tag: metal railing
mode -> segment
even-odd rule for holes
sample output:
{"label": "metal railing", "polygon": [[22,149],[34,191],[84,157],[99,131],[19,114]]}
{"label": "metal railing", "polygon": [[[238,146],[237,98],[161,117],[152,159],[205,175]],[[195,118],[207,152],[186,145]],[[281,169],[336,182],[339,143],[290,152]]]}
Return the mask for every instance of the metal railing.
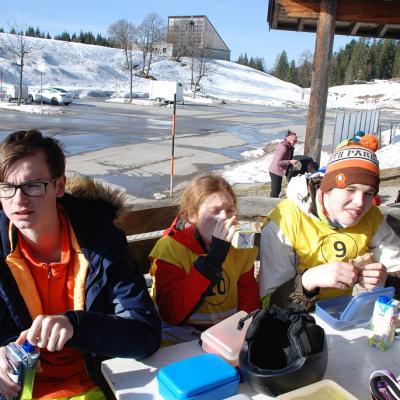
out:
{"label": "metal railing", "polygon": [[363,131],[366,133],[378,134],[380,114],[380,110],[370,110],[366,111],[347,113],[338,113],[336,116],[333,134],[332,145],[331,151],[333,152],[337,145],[346,139],[350,138],[359,131]]}
{"label": "metal railing", "polygon": [[391,122],[390,127],[390,133],[389,140],[389,144],[395,144],[395,143],[400,141],[400,122]]}

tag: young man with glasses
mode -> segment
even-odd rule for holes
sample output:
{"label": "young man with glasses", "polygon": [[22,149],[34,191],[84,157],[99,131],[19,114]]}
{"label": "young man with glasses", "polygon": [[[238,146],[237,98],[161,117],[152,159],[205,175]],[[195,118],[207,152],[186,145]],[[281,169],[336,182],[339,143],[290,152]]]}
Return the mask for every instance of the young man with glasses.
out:
{"label": "young man with glasses", "polygon": [[112,223],[122,205],[122,196],[82,177],[75,186],[76,195],[66,194],[65,156],[58,141],[32,130],[12,133],[0,144],[0,198],[3,209],[0,213],[0,394],[7,398],[17,396],[21,388],[10,379],[11,368],[5,356],[5,346],[12,341],[23,342],[27,340],[39,349],[41,370],[36,374],[33,398],[82,399],[96,400],[113,397],[100,371],[100,361],[112,357],[144,358],[158,349],[160,341],[160,323],[143,279],[129,259],[125,234]]}

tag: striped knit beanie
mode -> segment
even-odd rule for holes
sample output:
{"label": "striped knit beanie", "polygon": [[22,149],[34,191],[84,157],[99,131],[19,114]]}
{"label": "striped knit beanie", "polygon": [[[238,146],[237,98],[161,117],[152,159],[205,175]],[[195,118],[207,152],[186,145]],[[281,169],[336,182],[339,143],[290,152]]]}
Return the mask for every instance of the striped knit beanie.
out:
{"label": "striped knit beanie", "polygon": [[370,186],[375,188],[378,193],[380,180],[379,173],[379,162],[373,148],[365,141],[366,145],[362,143],[350,143],[336,150],[329,161],[326,170],[326,172],[322,180],[320,188],[322,192],[327,192],[334,188],[339,188],[341,189],[353,184],[361,184]]}

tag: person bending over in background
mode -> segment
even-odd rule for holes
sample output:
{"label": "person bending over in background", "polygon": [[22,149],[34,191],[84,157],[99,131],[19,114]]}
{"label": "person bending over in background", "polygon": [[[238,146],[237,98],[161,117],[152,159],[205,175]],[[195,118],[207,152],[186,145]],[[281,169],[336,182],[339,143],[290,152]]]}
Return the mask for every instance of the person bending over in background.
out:
{"label": "person bending over in background", "polygon": [[257,255],[257,249],[236,249],[231,246],[231,241],[236,228],[237,199],[230,185],[220,176],[205,174],[194,178],[184,190],[180,206],[180,212],[150,253],[151,273],[154,278],[152,296],[158,307],[161,318],[166,323],[163,330],[163,338],[167,342],[176,342],[194,339],[192,335],[219,322],[240,310],[249,312],[260,307],[257,284],[254,275],[254,262]]}
{"label": "person bending over in background", "polygon": [[293,165],[294,169],[301,169],[301,163],[297,160],[293,160],[294,146],[297,141],[297,134],[289,129],[283,141],[279,143],[274,153],[273,159],[269,167],[269,173],[271,180],[271,190],[270,197],[274,198],[278,198],[281,191],[283,177],[286,173],[290,165]]}
{"label": "person bending over in background", "polygon": [[[316,300],[350,294],[354,284],[358,283],[366,289],[393,284],[400,272],[400,240],[387,223],[379,208],[373,205],[373,199],[379,188],[379,164],[375,152],[359,143],[349,143],[344,147],[336,150],[329,162],[323,178],[303,176],[292,178],[287,189],[288,198],[277,205],[269,214],[262,230],[260,250],[261,252],[260,293],[264,306],[270,301],[281,306],[297,303],[308,309],[312,309]],[[374,260],[359,270],[348,261],[371,251]]]}
{"label": "person bending over in background", "polygon": [[87,178],[77,178],[71,182],[71,189],[76,195],[66,193],[65,157],[59,142],[35,130],[15,132],[6,137],[0,146],[0,198],[3,208],[0,214],[0,348],[0,393],[5,397],[16,397],[21,388],[8,375],[12,370],[5,356],[6,345],[12,341],[23,343],[26,339],[40,350],[41,371],[36,374],[33,390],[33,398],[96,400],[114,397],[103,377],[100,368],[101,361],[111,357],[144,358],[155,352],[160,345],[160,321],[146,287],[143,277],[129,258],[126,237],[113,223],[117,212],[123,204],[121,194],[106,189]]}

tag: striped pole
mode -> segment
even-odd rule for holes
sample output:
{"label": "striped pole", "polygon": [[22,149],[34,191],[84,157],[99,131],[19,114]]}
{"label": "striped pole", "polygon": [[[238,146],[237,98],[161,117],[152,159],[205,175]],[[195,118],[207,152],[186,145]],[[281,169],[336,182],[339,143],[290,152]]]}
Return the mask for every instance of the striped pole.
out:
{"label": "striped pole", "polygon": [[173,197],[173,186],[174,166],[174,153],[175,141],[176,121],[176,94],[174,94],[174,103],[172,121],[172,128],[171,132],[172,136],[172,141],[171,158],[170,179],[170,197]]}

